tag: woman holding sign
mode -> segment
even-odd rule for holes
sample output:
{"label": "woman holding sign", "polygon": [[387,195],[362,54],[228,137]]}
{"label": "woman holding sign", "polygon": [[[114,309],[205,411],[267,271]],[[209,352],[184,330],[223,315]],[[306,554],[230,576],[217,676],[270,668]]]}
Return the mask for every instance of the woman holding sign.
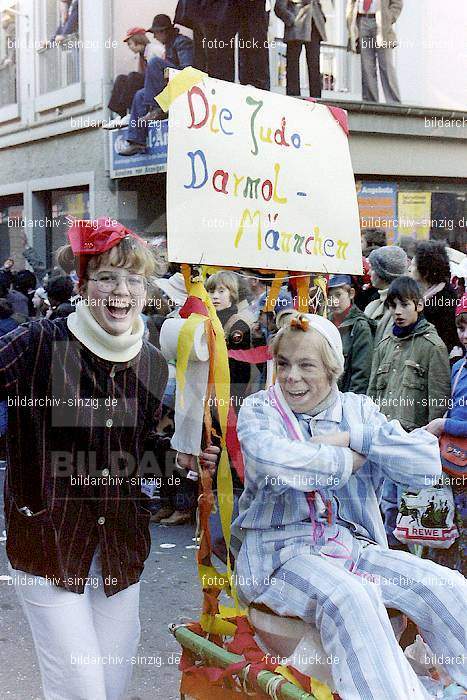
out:
{"label": "woman holding sign", "polygon": [[[281,616],[297,617],[317,627],[326,654],[334,660],[331,670],[335,689],[344,700],[421,700],[427,696],[397,642],[385,608],[397,608],[418,624],[424,639],[438,658],[462,659],[466,646],[467,587],[464,578],[458,573],[403,552],[389,550],[378,505],[384,476],[419,488],[442,474],[436,438],[421,428],[408,435],[397,421],[388,422],[373,402],[365,396],[339,392],[336,383],[344,367],[341,338],[336,326],[321,316],[306,314],[293,317],[275,336],[271,348],[276,362],[277,380],[270,390],[256,393],[241,407],[237,429],[245,464],[245,490],[239,501],[239,516],[233,525],[234,545],[237,554],[236,579],[242,603],[263,606]],[[446,669],[455,681],[467,688],[467,674],[461,662]]]}

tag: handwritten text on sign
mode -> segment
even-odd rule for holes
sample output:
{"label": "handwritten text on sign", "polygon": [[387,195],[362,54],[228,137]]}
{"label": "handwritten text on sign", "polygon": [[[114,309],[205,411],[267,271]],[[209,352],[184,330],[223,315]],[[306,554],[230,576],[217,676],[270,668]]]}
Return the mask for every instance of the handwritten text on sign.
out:
{"label": "handwritten text on sign", "polygon": [[168,251],[170,261],[259,268],[354,273],[361,273],[361,252],[359,219],[354,180],[346,135],[327,107],[213,79],[206,79],[175,100],[169,112],[168,200]]}

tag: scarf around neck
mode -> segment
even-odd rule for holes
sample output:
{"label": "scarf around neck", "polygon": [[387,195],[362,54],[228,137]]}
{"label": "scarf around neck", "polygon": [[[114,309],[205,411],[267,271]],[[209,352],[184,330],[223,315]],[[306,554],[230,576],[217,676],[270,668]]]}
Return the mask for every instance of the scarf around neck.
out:
{"label": "scarf around neck", "polygon": [[423,315],[421,314],[415,323],[411,324],[406,327],[401,327],[394,324],[392,330],[393,335],[399,338],[402,337],[406,337],[413,333],[416,328],[422,319]]}
{"label": "scarf around neck", "polygon": [[111,335],[100,326],[90,312],[88,304],[82,301],[76,305],[76,311],[67,317],[67,327],[76,338],[89,350],[99,358],[113,362],[127,362],[135,358],[141,350],[144,331],[144,325],[139,315],[136,319],[133,326],[121,335]]}

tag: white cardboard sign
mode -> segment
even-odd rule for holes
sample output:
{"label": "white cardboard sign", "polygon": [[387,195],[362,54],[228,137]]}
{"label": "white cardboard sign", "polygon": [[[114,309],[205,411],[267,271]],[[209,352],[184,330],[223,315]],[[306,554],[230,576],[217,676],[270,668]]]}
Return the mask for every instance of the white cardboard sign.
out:
{"label": "white cardboard sign", "polygon": [[169,111],[168,176],[167,184],[168,252],[170,261],[224,266],[355,274],[362,274],[359,216],[355,184],[346,133],[326,106],[214,79],[207,78],[175,99]]}

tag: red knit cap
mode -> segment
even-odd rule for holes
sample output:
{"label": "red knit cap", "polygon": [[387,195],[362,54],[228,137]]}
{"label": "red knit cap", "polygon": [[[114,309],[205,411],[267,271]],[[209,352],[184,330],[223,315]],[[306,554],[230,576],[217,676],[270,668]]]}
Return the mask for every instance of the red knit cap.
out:
{"label": "red knit cap", "polygon": [[460,314],[466,313],[467,315],[467,292],[465,292],[461,298],[459,300],[456,307],[455,314],[457,316],[462,315]]}
{"label": "red knit cap", "polygon": [[68,236],[72,250],[75,256],[79,256],[79,275],[80,281],[83,279],[86,269],[90,257],[103,253],[118,245],[123,238],[130,236],[138,240],[146,246],[146,242],[141,238],[118,222],[114,221],[107,217],[93,220],[75,220],[70,226],[68,230]]}

